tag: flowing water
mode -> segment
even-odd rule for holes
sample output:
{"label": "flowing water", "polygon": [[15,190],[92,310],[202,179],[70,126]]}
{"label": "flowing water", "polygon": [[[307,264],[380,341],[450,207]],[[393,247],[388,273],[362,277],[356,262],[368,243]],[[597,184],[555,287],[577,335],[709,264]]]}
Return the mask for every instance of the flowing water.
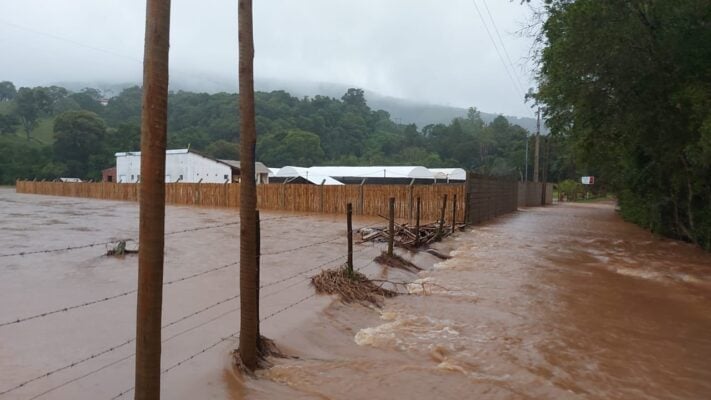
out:
{"label": "flowing water", "polygon": [[[454,256],[445,262],[428,255],[406,256],[427,269],[417,275],[382,268],[370,262],[380,249],[359,244],[354,263],[370,276],[408,283],[409,295],[387,300],[381,309],[359,305],[344,305],[325,296],[312,296],[307,279],[318,265],[338,266],[345,242],[342,216],[285,218],[282,214],[262,213],[263,252],[262,263],[262,317],[262,331],[294,358],[272,360],[273,367],[259,372],[259,379],[237,377],[231,367],[229,351],[237,346],[234,338],[226,338],[238,329],[238,300],[212,305],[237,294],[237,266],[230,266],[165,286],[164,329],[163,367],[172,368],[163,375],[163,397],[171,399],[344,399],[400,398],[567,399],[711,399],[711,255],[689,245],[656,237],[619,219],[612,204],[567,204],[552,207],[527,209],[465,232],[438,245],[439,250]],[[135,332],[135,293],[114,299],[0,328],[0,391],[130,340]],[[137,259],[130,255],[120,259],[101,256],[105,245],[75,250],[0,258],[0,323],[134,290]],[[0,190],[0,254],[56,248],[137,236],[136,204],[16,194],[10,190]],[[110,399],[132,387],[133,342],[0,395],[9,399]],[[238,226],[230,225],[168,235],[166,280],[177,280],[238,260]],[[238,222],[237,211],[169,206],[167,232]],[[334,242],[296,249],[333,238]],[[363,220],[357,226],[381,221]]]}

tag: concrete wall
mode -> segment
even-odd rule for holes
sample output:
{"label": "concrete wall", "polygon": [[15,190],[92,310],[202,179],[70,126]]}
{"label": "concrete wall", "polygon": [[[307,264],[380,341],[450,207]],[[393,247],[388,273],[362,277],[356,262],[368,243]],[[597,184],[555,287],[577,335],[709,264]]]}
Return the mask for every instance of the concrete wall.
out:
{"label": "concrete wall", "polygon": [[518,182],[518,207],[529,207],[540,206],[544,204],[552,204],[553,202],[552,194],[553,190],[553,183]]}
{"label": "concrete wall", "polygon": [[466,189],[466,220],[468,224],[477,224],[504,214],[512,212],[517,210],[518,200],[518,183],[514,180],[500,179],[472,174],[468,174]]}

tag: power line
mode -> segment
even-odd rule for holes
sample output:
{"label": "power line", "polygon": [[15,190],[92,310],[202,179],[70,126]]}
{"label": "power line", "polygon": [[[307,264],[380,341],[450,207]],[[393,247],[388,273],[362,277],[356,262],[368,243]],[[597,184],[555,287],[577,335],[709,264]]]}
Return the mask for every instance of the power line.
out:
{"label": "power line", "polygon": [[476,1],[477,0],[472,0],[477,13],[483,25],[490,40],[494,47],[499,59],[504,67],[506,73],[516,93],[521,92],[520,88],[517,85],[510,71],[508,66],[504,60],[503,56],[502,56],[497,44],[493,37]]}
{"label": "power line", "polygon": [[[523,89],[521,82],[517,73],[515,73],[516,70],[512,61],[511,60],[509,53],[503,41],[496,23],[494,20],[492,15],[488,6],[487,0],[482,0],[486,10],[495,32],[498,38],[507,60],[511,68],[513,74],[519,86],[519,89]],[[527,91],[521,90],[525,93]]]}

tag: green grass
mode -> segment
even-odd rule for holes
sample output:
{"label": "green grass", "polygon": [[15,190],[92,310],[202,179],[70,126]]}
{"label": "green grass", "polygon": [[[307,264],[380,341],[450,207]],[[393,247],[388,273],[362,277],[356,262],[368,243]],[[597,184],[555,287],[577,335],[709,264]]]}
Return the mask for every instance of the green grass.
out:
{"label": "green grass", "polygon": [[9,114],[12,110],[13,103],[11,102],[0,102],[0,114]]}
{"label": "green grass", "polygon": [[[14,134],[9,134],[3,135],[3,139],[18,143],[23,142],[30,145],[52,145],[54,141],[53,127],[54,119],[46,117],[38,120],[38,125],[32,132],[31,136],[33,139],[28,142],[26,138],[26,134],[23,128],[20,125]],[[1,106],[4,103],[0,103]]]}

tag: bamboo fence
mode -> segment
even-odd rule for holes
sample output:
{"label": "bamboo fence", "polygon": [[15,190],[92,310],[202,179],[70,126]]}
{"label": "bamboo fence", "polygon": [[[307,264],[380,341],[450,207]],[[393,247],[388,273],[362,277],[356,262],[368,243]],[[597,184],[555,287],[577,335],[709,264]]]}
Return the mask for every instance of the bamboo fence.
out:
{"label": "bamboo fence", "polygon": [[[445,215],[446,221],[451,222],[453,199],[457,195],[457,207],[456,216],[457,222],[464,222],[465,184],[409,185],[341,185],[335,186],[296,184],[266,184],[257,186],[258,208],[265,210],[272,210],[332,214],[345,214],[347,203],[352,203],[354,215],[373,216],[386,216],[388,212],[388,197],[395,197],[395,215],[398,220],[414,222],[416,198],[421,198],[421,222],[425,222],[439,220],[445,193],[447,197]],[[21,193],[89,198],[107,200],[137,201],[139,193],[138,184],[100,182],[96,183],[72,183],[58,182],[16,181],[16,192]],[[239,208],[240,195],[239,184],[179,183],[167,183],[166,188],[166,200],[167,204],[195,206]]]}

